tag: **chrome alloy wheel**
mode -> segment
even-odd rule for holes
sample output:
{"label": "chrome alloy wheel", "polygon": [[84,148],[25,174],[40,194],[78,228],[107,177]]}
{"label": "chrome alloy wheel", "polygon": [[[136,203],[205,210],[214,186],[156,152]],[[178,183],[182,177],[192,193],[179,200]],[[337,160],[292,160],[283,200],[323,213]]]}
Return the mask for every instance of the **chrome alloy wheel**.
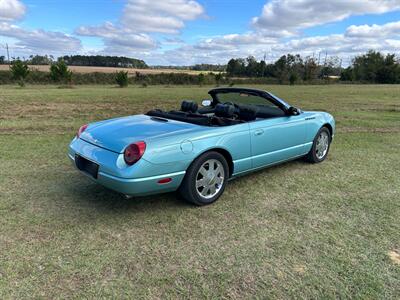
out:
{"label": "chrome alloy wheel", "polygon": [[322,131],[318,137],[316,143],[315,152],[316,150],[316,157],[320,160],[324,158],[327,153],[329,146],[329,136],[327,132]]}
{"label": "chrome alloy wheel", "polygon": [[213,198],[220,191],[223,186],[225,175],[224,167],[221,162],[215,159],[209,159],[202,164],[196,176],[196,190],[199,196],[203,198],[208,199]]}

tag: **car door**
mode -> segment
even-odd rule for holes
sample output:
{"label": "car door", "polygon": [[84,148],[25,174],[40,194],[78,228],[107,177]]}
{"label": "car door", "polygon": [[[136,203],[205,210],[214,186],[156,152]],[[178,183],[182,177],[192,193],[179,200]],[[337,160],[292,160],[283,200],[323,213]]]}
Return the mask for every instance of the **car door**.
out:
{"label": "car door", "polygon": [[286,116],[257,120],[250,123],[251,146],[252,158],[252,167],[255,168],[266,166],[293,158],[304,154],[305,148],[304,142],[306,135],[306,122],[303,112],[298,115]]}

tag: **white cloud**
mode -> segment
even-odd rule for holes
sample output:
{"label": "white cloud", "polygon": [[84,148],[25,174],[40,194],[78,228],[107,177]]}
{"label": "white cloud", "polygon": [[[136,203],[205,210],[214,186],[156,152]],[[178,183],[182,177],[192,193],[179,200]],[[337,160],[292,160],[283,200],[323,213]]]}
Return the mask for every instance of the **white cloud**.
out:
{"label": "white cloud", "polygon": [[380,14],[400,9],[400,0],[329,0],[324,1],[318,0],[273,0],[264,5],[261,16],[253,18],[253,23],[256,28],[263,30],[268,30],[272,31],[284,28],[288,30],[296,31],[300,29],[342,20],[352,15],[371,14]]}
{"label": "white cloud", "polygon": [[124,28],[117,27],[109,22],[107,22],[102,25],[98,26],[82,26],[77,29],[76,33],[83,36],[94,36],[103,38],[104,44],[108,50],[112,49],[113,53],[122,53],[128,50],[128,52],[138,50],[148,50],[153,49],[157,47],[157,42],[148,35],[141,33],[136,33]]}
{"label": "white cloud", "polygon": [[61,53],[77,51],[81,50],[81,41],[78,39],[60,32],[47,31],[39,29],[37,30],[27,30],[15,25],[4,22],[0,24],[0,35],[17,39],[16,45],[22,52],[22,49],[30,53],[35,52],[50,52],[54,53],[57,52]]}
{"label": "white cloud", "polygon": [[204,14],[204,9],[198,2],[191,0],[165,0],[161,1],[147,0],[129,0],[125,8],[121,22],[125,27],[133,31],[142,32],[177,33],[184,27],[184,21],[195,20]]}
{"label": "white cloud", "polygon": [[19,19],[25,14],[26,8],[20,1],[16,0],[0,0],[0,21],[12,21],[18,19]]}
{"label": "white cloud", "polygon": [[365,25],[357,26],[353,25],[347,28],[345,35],[351,37],[377,38],[387,37],[400,36],[400,21],[396,22],[393,22],[382,25]]}
{"label": "white cloud", "polygon": [[102,38],[105,46],[102,52],[109,52],[114,54],[127,55],[131,55],[134,53],[153,50],[159,47],[159,43],[148,34],[153,33],[176,34],[184,27],[184,22],[198,18],[204,14],[204,9],[198,2],[191,0],[168,0],[160,1],[138,0],[128,0],[118,24],[107,22],[101,25],[93,26],[81,26],[74,31],[79,35],[98,37]]}

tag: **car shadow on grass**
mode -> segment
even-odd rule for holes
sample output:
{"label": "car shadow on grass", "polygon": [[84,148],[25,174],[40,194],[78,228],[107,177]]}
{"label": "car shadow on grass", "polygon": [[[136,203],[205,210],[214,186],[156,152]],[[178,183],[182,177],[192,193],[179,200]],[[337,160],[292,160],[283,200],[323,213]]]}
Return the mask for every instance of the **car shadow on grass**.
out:
{"label": "car shadow on grass", "polygon": [[98,184],[86,181],[76,184],[68,185],[69,189],[68,194],[73,203],[79,206],[86,206],[101,211],[107,211],[111,210],[116,212],[121,211],[145,211],[149,209],[156,210],[161,210],[176,209],[177,207],[184,208],[193,208],[194,206],[186,202],[179,197],[177,193],[167,193],[149,196],[141,197],[128,198],[122,194],[116,192],[108,189]]}
{"label": "car shadow on grass", "polygon": [[[128,198],[121,194],[106,188],[89,180],[86,179],[79,182],[73,183],[69,185],[69,191],[67,192],[69,196],[75,204],[81,207],[86,206],[99,211],[113,211],[117,212],[128,211],[134,211],[139,212],[151,209],[152,211],[163,210],[191,209],[198,207],[185,201],[176,192],[152,195],[151,196]],[[294,161],[288,162],[257,171],[234,179],[229,183],[253,181],[257,177],[264,176],[292,166],[297,167],[303,164],[309,164],[300,159]]]}

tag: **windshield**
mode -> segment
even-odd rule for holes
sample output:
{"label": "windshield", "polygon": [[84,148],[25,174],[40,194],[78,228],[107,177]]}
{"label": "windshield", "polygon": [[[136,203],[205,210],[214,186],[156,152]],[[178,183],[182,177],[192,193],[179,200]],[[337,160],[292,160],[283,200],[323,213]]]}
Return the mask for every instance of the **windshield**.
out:
{"label": "windshield", "polygon": [[277,107],[275,104],[262,97],[259,96],[251,93],[239,92],[222,92],[215,95],[217,100],[221,103],[231,102],[235,104],[250,105],[257,105],[257,106],[261,105],[266,106]]}

